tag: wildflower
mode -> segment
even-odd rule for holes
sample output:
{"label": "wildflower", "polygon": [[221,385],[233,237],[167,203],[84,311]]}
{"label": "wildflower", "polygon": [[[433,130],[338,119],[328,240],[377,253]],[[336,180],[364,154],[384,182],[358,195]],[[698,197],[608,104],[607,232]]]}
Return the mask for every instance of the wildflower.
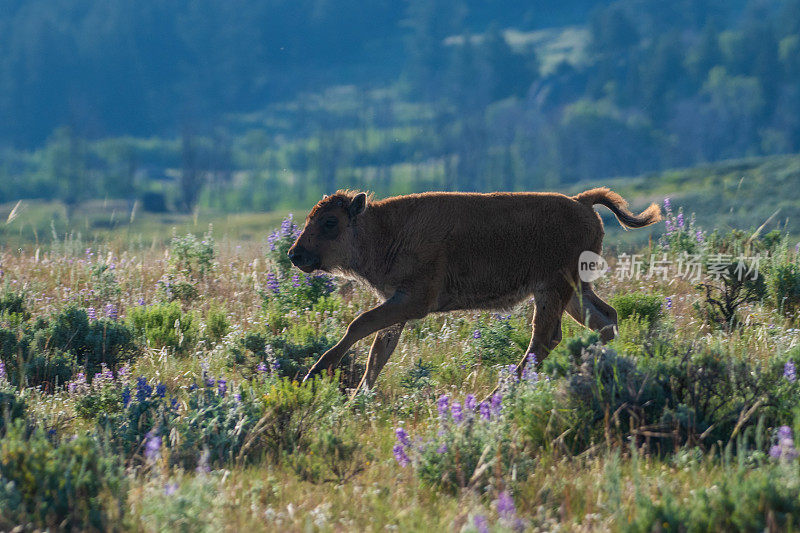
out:
{"label": "wildflower", "polygon": [[683,212],[679,212],[677,216],[677,222],[678,228],[683,229],[684,227],[684,217]]}
{"label": "wildflower", "polygon": [[5,367],[5,365],[1,360],[0,362],[0,381],[4,381],[7,379],[7,375]]}
{"label": "wildflower", "polygon": [[704,236],[702,231],[701,230],[697,230],[695,236],[697,243],[702,244],[704,241]]}
{"label": "wildflower", "polygon": [[170,400],[170,405],[171,409],[176,410],[177,410],[178,406],[178,402],[177,398],[173,397]]}
{"label": "wildflower", "polygon": [[154,430],[147,433],[146,437],[145,450],[145,456],[148,461],[153,461],[157,459],[160,453],[160,449],[162,442],[161,436],[156,435]]}
{"label": "wildflower", "polygon": [[673,230],[672,222],[668,219],[665,219],[665,222],[666,234],[670,236]]}
{"label": "wildflower", "polygon": [[405,447],[411,446],[411,442],[407,433],[402,427],[395,429],[395,432],[398,442]]}
{"label": "wildflower", "polygon": [[299,275],[295,274],[292,277],[293,287],[295,288],[299,288],[301,285],[300,279]]}
{"label": "wildflower", "polygon": [[436,453],[441,455],[442,454],[446,453],[448,449],[448,447],[446,443],[443,443],[437,448]]}
{"label": "wildflower", "polygon": [[164,488],[164,494],[168,496],[174,495],[173,494],[177,491],[179,487],[178,483],[172,482],[174,483],[167,483]]}
{"label": "wildflower", "polygon": [[227,381],[224,379],[220,378],[217,382],[218,388],[218,392],[221,397],[223,397],[226,395],[227,387]]}
{"label": "wildflower", "polygon": [[242,401],[242,397],[241,393],[237,392],[234,396],[235,401],[239,403]]}
{"label": "wildflower", "polygon": [[482,401],[479,406],[479,410],[481,417],[485,420],[489,420],[491,417],[491,409],[489,403],[485,401]]}
{"label": "wildflower", "polygon": [[105,310],[106,317],[112,320],[116,321],[118,318],[118,310],[115,304],[110,303],[106,305]]}
{"label": "wildflower", "polygon": [[664,204],[665,210],[668,214],[671,213],[671,202],[669,197],[666,197],[664,200]]}
{"label": "wildflower", "polygon": [[267,287],[276,295],[280,293],[280,289],[278,280],[274,273],[270,272],[267,276]]}
{"label": "wildflower", "polygon": [[143,297],[140,297],[138,300],[138,305],[142,307],[146,305],[145,301]]}
{"label": "wildflower", "polygon": [[502,408],[502,395],[499,393],[495,393],[491,399],[491,408],[494,415],[499,415]]}
{"label": "wildflower", "polygon": [[281,236],[294,236],[296,228],[295,224],[293,222],[293,214],[291,213],[281,222]]}
{"label": "wildflower", "polygon": [[155,392],[156,396],[160,398],[164,398],[165,397],[166,389],[166,385],[162,383],[159,383],[156,387]]}
{"label": "wildflower", "polygon": [[152,387],[148,384],[146,378],[140,376],[137,380],[136,389],[137,387],[136,395],[137,399],[140,403],[145,401],[146,399],[150,397],[153,391]]}
{"label": "wildflower", "polygon": [[482,335],[479,329],[475,329],[473,333],[473,338],[476,339],[480,339]]}
{"label": "wildflower", "polygon": [[453,402],[451,409],[451,414],[453,419],[457,424],[463,421],[463,416],[462,407],[459,402]]}
{"label": "wildflower", "polygon": [[507,491],[502,491],[498,496],[496,503],[497,511],[501,518],[511,520],[516,516],[516,508],[513,499]]}
{"label": "wildflower", "polygon": [[785,363],[784,370],[784,376],[789,382],[794,383],[796,380],[796,368],[795,364],[791,359]]}
{"label": "wildflower", "polygon": [[266,364],[263,361],[259,363],[256,369],[258,373],[264,373],[268,372],[268,368]]}
{"label": "wildflower", "polygon": [[669,296],[668,295],[665,299],[665,303],[667,310],[672,309],[672,298]]}
{"label": "wildflower", "polygon": [[97,320],[96,311],[94,307],[90,307],[85,311],[87,311],[87,315],[89,320],[91,321],[95,321]]}
{"label": "wildflower", "polygon": [[410,460],[406,453],[405,448],[402,444],[396,444],[393,448],[393,453],[395,459],[401,467],[405,467],[409,465],[411,461]]}
{"label": "wildflower", "polygon": [[468,394],[465,399],[465,408],[470,412],[474,411],[477,405],[477,401],[475,395],[471,394]]}
{"label": "wildflower", "polygon": [[788,461],[793,460],[799,456],[800,452],[795,448],[792,436],[792,430],[787,426],[781,426],[777,432],[777,439],[778,443],[770,448],[770,456],[776,459],[783,459]]}
{"label": "wildflower", "polygon": [[488,522],[487,518],[483,515],[476,515],[473,520],[476,530],[480,533],[489,533],[489,529]]}
{"label": "wildflower", "polygon": [[131,395],[130,388],[126,386],[122,392],[121,397],[123,403],[123,407],[127,407],[130,402],[131,398]]}
{"label": "wildflower", "polygon": [[449,397],[445,395],[441,395],[437,402],[438,413],[440,417],[443,418],[445,417],[448,411],[449,403]]}

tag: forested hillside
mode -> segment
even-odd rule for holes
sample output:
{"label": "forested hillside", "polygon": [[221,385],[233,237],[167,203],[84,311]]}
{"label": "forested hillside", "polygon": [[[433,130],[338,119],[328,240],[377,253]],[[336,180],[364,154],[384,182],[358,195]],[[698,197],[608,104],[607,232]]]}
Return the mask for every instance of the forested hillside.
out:
{"label": "forested hillside", "polygon": [[0,122],[0,203],[25,198],[60,199],[71,208],[90,198],[137,199],[146,210],[193,210],[198,204],[223,210],[263,210],[304,204],[339,187],[367,187],[382,195],[422,189],[483,190],[563,189],[574,182],[649,172],[735,158],[800,151],[800,0],[751,1],[685,0],[667,3],[655,0],[545,2],[412,0],[405,2],[298,1],[164,2],[90,2],[62,1],[6,1],[0,20],[0,114],[8,119]]}

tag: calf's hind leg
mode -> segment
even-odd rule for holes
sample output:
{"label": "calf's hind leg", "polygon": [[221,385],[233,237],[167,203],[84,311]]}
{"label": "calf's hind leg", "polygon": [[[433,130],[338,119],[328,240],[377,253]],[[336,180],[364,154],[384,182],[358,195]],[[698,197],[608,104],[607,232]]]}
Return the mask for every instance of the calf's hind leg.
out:
{"label": "calf's hind leg", "polygon": [[366,369],[361,381],[352,393],[351,398],[356,396],[363,386],[372,389],[380,372],[396,348],[406,322],[402,322],[381,330],[377,333],[369,353]]}
{"label": "calf's hind leg", "polygon": [[617,325],[617,314],[615,309],[594,293],[590,284],[582,282],[580,294],[575,293],[567,304],[566,311],[579,323],[599,333],[604,344],[615,338]]}

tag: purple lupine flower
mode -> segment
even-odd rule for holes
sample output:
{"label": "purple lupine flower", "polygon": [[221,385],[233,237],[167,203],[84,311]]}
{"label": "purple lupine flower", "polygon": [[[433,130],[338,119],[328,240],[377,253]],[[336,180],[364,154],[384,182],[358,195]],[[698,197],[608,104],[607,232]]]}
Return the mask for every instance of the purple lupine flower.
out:
{"label": "purple lupine flower", "polygon": [[446,453],[448,451],[448,447],[446,443],[443,443],[437,448],[436,453],[441,455],[442,454]]}
{"label": "purple lupine flower", "polygon": [[301,285],[300,276],[296,274],[295,273],[292,277],[292,281],[294,289],[295,288],[299,288]]}
{"label": "purple lupine flower", "polygon": [[159,383],[156,387],[155,392],[156,396],[160,398],[164,398],[165,397],[166,389],[166,385],[162,383]]}
{"label": "purple lupine flower", "polygon": [[218,388],[218,392],[221,397],[223,397],[226,395],[227,387],[227,382],[225,379],[221,378],[217,381]]}
{"label": "purple lupine flower", "polygon": [[140,297],[137,302],[139,306],[144,307],[146,304],[145,299],[142,297]]}
{"label": "purple lupine flower", "polygon": [[491,399],[491,408],[494,415],[499,415],[502,408],[502,395],[498,392],[493,395]]}
{"label": "purple lupine flower", "polygon": [[168,496],[174,495],[173,494],[177,491],[179,487],[178,483],[174,482],[172,483],[167,483],[164,488],[164,494]]}
{"label": "purple lupine flower", "polygon": [[669,197],[666,197],[664,200],[664,206],[667,213],[671,213],[671,202]]}
{"label": "purple lupine flower", "polygon": [[479,329],[475,329],[472,335],[473,337],[473,339],[480,339],[482,335],[480,330]]}
{"label": "purple lupine flower", "polygon": [[241,393],[238,392],[234,394],[234,398],[237,403],[241,403],[242,399],[242,397]]}
{"label": "purple lupine flower", "polygon": [[458,424],[463,421],[463,413],[461,404],[458,402],[453,402],[451,408],[451,414],[454,421]]}
{"label": "purple lupine flower", "polygon": [[479,406],[479,410],[481,417],[485,420],[489,420],[491,417],[491,408],[489,403],[485,401],[482,401]]}
{"label": "purple lupine flower", "polygon": [[256,369],[258,373],[264,373],[268,372],[268,368],[266,364],[263,361],[259,363]]}
{"label": "purple lupine flower", "polygon": [[127,407],[130,402],[131,398],[131,395],[130,388],[126,386],[122,392],[121,397],[123,403],[123,407]]}
{"label": "purple lupine flower", "polygon": [[7,373],[6,371],[4,362],[0,361],[0,381],[5,381],[7,378]]}
{"label": "purple lupine flower", "polygon": [[684,216],[682,211],[678,213],[677,218],[677,224],[678,228],[683,229],[684,227]]}
{"label": "purple lupine flower", "polygon": [[291,213],[281,222],[281,232],[283,236],[294,236],[296,228],[295,224],[293,222],[293,214]]}
{"label": "purple lupine flower", "polygon": [[784,370],[784,376],[789,382],[794,383],[796,380],[796,368],[795,364],[791,359],[785,363]]}
{"label": "purple lupine flower", "polygon": [[144,402],[148,398],[149,398],[153,391],[153,389],[148,383],[145,377],[142,377],[137,378],[136,389],[137,387],[136,395],[137,399],[140,403]]}
{"label": "purple lupine flower", "polygon": [[105,313],[106,317],[112,320],[116,321],[118,318],[118,311],[117,306],[112,303],[110,303],[105,306]]}
{"label": "purple lupine flower", "polygon": [[476,529],[478,533],[489,533],[489,527],[487,518],[483,515],[476,515],[473,520]]}
{"label": "purple lupine flower", "polygon": [[448,411],[449,405],[449,397],[443,394],[437,401],[437,407],[439,415],[442,419],[445,417]]}
{"label": "purple lupine flower", "polygon": [[702,231],[701,230],[697,230],[695,236],[697,243],[702,244],[704,241],[704,236]]}
{"label": "purple lupine flower", "polygon": [[465,399],[465,407],[469,412],[473,412],[475,409],[477,405],[477,401],[475,395],[471,394],[467,394],[466,398]]}
{"label": "purple lupine flower", "polygon": [[401,467],[405,467],[409,465],[411,461],[410,460],[406,453],[405,448],[402,444],[396,444],[393,448],[393,453],[395,459]]}
{"label": "purple lupine flower", "polygon": [[778,428],[777,437],[779,441],[781,441],[792,438],[792,429],[788,426],[785,425]]}
{"label": "purple lupine flower", "polygon": [[267,287],[276,295],[280,293],[280,288],[278,280],[274,273],[269,272],[267,276]]}
{"label": "purple lupine flower", "polygon": [[507,520],[513,520],[516,516],[516,507],[513,499],[507,491],[502,491],[498,496],[496,503],[497,512],[500,517]]}
{"label": "purple lupine flower", "polygon": [[146,434],[145,456],[148,461],[153,461],[157,459],[160,454],[160,450],[162,442],[161,436],[156,435],[154,430],[152,430]]}
{"label": "purple lupine flower", "polygon": [[668,295],[665,299],[665,303],[667,310],[672,309],[672,303],[673,305],[672,298],[669,296]]}
{"label": "purple lupine flower", "polygon": [[278,231],[274,231],[269,235],[267,240],[271,251],[275,251],[276,249],[276,243],[279,237]]}
{"label": "purple lupine flower", "polygon": [[671,223],[670,219],[665,219],[665,223],[666,233],[667,235],[671,235],[672,231],[673,231],[672,222]]}
{"label": "purple lupine flower", "polygon": [[86,309],[87,315],[87,316],[90,321],[95,321],[97,320],[96,311],[94,307],[90,307]]}
{"label": "purple lupine flower", "polygon": [[398,427],[395,431],[396,436],[399,443],[406,447],[410,446],[411,442],[408,433],[402,427]]}
{"label": "purple lupine flower", "polygon": [[178,408],[178,402],[177,398],[173,397],[170,400],[170,408],[174,410],[177,410]]}
{"label": "purple lupine flower", "polygon": [[770,456],[776,459],[784,459],[788,461],[793,460],[798,457],[800,453],[794,446],[792,435],[792,430],[787,426],[781,426],[777,432],[778,443],[770,448]]}

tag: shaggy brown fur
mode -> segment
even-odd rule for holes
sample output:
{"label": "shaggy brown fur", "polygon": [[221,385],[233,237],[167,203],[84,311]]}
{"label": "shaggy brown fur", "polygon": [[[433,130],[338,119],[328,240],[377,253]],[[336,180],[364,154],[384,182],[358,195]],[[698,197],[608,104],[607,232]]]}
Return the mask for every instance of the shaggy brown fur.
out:
{"label": "shaggy brown fur", "polygon": [[560,320],[564,310],[580,323],[600,332],[604,342],[614,337],[617,319],[615,310],[594,293],[590,284],[581,282],[578,276],[579,255],[586,250],[600,254],[604,232],[601,219],[591,206],[598,204],[609,207],[624,227],[640,228],[661,220],[660,208],[654,204],[637,217],[628,211],[624,199],[607,188],[597,188],[572,197],[553,193],[422,193],[373,201],[363,193],[341,191],[320,201],[310,212],[302,233],[288,253],[293,263],[307,273],[317,269],[360,280],[375,290],[384,302],[358,316],[348,327],[345,336],[318,360],[306,377],[335,368],[347,350],[357,341],[377,331],[362,382],[371,388],[395,347],[405,323],[431,313],[465,309],[507,308],[533,295],[535,307],[532,338],[517,371],[521,371],[528,353],[535,353],[540,362],[561,340]]}

